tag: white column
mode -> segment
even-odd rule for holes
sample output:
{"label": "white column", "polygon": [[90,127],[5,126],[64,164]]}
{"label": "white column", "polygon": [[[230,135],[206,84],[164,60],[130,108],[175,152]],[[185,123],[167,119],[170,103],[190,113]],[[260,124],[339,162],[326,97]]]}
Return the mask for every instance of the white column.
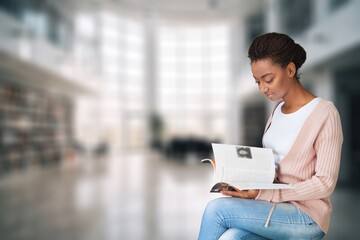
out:
{"label": "white column", "polygon": [[[144,44],[145,58],[145,89],[146,99],[144,117],[147,124],[144,134],[147,143],[149,143],[151,138],[150,134],[149,123],[150,114],[155,111],[156,95],[156,74],[157,70],[156,65],[156,32],[157,28],[154,17],[155,12],[151,9],[144,9],[143,17],[144,35],[145,40]],[[158,206],[158,194],[157,196],[159,182],[157,170],[160,163],[158,155],[151,154],[148,151],[144,164],[146,171],[145,175],[143,177],[143,185],[145,188],[143,192],[145,201],[144,203],[145,207],[145,217],[144,221],[146,228],[146,235],[148,239],[158,239],[158,233],[159,229],[158,222],[153,219],[157,216]]]}
{"label": "white column", "polygon": [[325,19],[327,14],[328,14],[330,5],[329,7],[330,1],[328,0],[317,0],[313,2],[314,16],[314,24],[318,23],[322,21],[322,19]]}
{"label": "white column", "polygon": [[156,36],[156,31],[157,29],[155,25],[153,16],[148,15],[144,17],[145,37],[145,75],[147,98],[147,105],[149,112],[154,111],[155,109],[155,100],[156,96],[155,92],[156,88],[156,51],[156,44],[155,40]]}
{"label": "white column", "polygon": [[243,68],[244,67],[240,65],[244,58],[240,54],[247,52],[244,50],[245,40],[243,36],[245,32],[244,27],[244,21],[239,18],[232,19],[230,34],[230,57],[232,65],[231,72],[230,70],[231,76],[231,87],[230,91],[231,91],[229,102],[229,117],[230,119],[227,130],[227,134],[229,137],[229,142],[236,144],[241,140],[241,132],[243,124],[240,121],[240,107],[239,100],[237,96],[237,91],[236,87],[239,86],[238,81],[242,81],[239,76]]}
{"label": "white column", "polygon": [[265,12],[267,13],[266,20],[267,25],[266,27],[266,31],[271,32],[281,32],[282,29],[280,16],[282,16],[280,10],[280,4],[278,0],[268,0],[266,5],[265,5],[267,8]]}

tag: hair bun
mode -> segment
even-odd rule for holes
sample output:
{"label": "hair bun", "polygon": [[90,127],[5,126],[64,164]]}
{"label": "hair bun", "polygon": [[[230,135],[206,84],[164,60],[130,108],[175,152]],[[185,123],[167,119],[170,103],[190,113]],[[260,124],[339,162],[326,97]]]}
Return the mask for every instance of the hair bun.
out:
{"label": "hair bun", "polygon": [[303,47],[296,43],[295,44],[296,50],[293,61],[294,61],[294,63],[298,69],[302,66],[306,59],[306,52]]}

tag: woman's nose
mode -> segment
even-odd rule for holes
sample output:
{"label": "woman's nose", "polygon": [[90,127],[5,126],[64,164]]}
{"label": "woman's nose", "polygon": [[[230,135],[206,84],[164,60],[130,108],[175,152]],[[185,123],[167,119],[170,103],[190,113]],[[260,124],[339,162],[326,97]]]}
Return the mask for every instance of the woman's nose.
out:
{"label": "woman's nose", "polygon": [[268,90],[269,89],[265,86],[263,86],[265,85],[260,83],[260,90],[264,93],[266,93]]}

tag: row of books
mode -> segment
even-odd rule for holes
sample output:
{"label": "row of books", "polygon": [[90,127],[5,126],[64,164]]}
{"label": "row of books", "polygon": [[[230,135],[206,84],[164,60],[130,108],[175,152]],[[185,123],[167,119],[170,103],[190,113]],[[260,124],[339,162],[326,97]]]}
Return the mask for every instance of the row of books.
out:
{"label": "row of books", "polygon": [[72,137],[72,115],[73,107],[70,99],[64,96],[57,95],[41,90],[28,88],[14,84],[0,81],[0,175],[17,169],[21,169],[35,164],[46,165],[47,163],[58,162],[62,159],[63,153],[66,148],[66,144]]}

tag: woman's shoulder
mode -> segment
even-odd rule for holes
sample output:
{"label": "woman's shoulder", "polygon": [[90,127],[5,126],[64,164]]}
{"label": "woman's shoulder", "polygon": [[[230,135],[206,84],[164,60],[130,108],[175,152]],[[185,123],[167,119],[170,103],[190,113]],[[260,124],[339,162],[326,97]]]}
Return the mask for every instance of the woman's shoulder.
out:
{"label": "woman's shoulder", "polygon": [[320,102],[321,104],[329,106],[329,105],[333,105],[333,102],[329,100],[323,98],[319,98],[320,100],[319,104]]}
{"label": "woman's shoulder", "polygon": [[319,106],[318,107],[325,110],[333,112],[332,111],[338,112],[338,111],[335,105],[332,101],[324,99],[321,98],[319,102]]}
{"label": "woman's shoulder", "polygon": [[340,120],[340,115],[335,105],[332,101],[324,99],[321,99],[317,107],[314,111],[314,113],[318,115],[321,118],[325,119],[323,120],[331,118],[332,119],[336,119]]}

